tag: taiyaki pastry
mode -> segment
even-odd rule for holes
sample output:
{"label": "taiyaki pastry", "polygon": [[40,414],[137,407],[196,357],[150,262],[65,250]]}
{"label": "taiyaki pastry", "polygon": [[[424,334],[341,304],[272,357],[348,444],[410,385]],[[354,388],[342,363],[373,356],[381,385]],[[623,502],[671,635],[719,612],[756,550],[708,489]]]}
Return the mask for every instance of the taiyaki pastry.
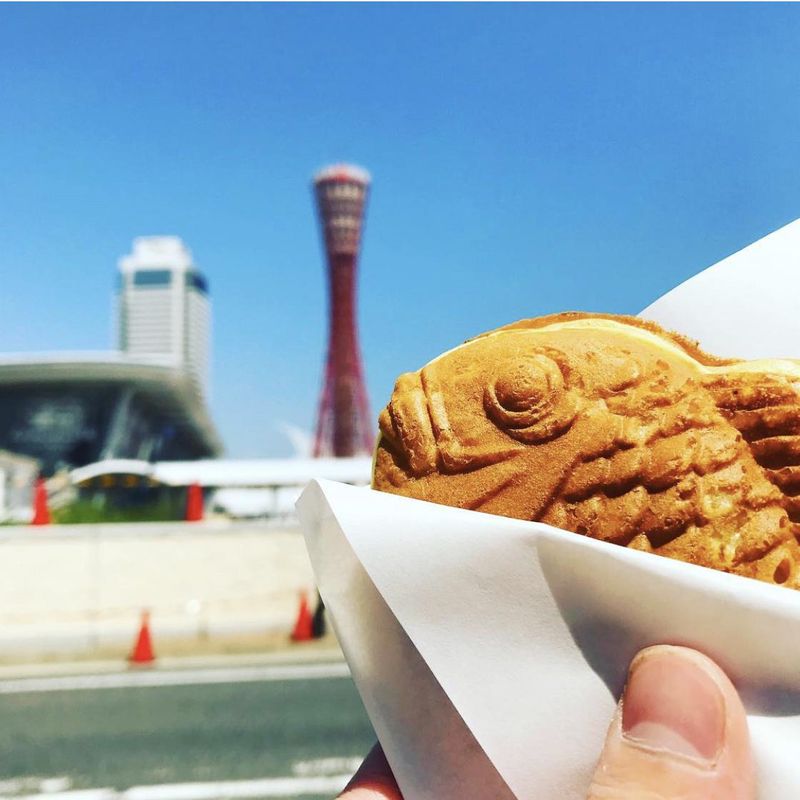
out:
{"label": "taiyaki pastry", "polygon": [[401,375],[379,420],[380,434],[375,457],[373,488],[446,505],[541,522],[601,540],[799,589],[800,583],[800,360],[747,361],[716,358],[701,351],[696,343],[637,318],[599,314],[567,313],[518,322],[476,337],[436,358],[417,372]]}

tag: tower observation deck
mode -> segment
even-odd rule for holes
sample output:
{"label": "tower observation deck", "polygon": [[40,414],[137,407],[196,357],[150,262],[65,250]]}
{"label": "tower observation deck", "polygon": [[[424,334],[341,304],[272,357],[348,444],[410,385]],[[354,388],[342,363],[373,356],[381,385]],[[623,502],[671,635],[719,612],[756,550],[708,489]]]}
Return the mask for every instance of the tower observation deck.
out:
{"label": "tower observation deck", "polygon": [[356,288],[357,266],[364,217],[371,177],[365,170],[351,165],[339,164],[321,170],[314,178],[314,187],[328,270],[329,302],[328,348],[313,453],[315,457],[327,456],[342,457],[372,453],[374,436],[369,410],[357,332],[356,309]]}

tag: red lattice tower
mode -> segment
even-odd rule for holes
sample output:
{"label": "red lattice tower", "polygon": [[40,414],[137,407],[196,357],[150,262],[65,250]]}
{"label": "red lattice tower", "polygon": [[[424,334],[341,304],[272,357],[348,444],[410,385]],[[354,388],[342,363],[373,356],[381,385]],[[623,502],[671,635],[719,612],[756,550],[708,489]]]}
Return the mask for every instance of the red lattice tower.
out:
{"label": "red lattice tower", "polygon": [[371,176],[365,170],[349,165],[336,165],[324,169],[315,176],[314,185],[328,268],[329,300],[329,338],[323,388],[321,393],[313,455],[341,457],[372,453],[374,433],[369,409],[357,332],[356,311],[356,277],[361,233]]}

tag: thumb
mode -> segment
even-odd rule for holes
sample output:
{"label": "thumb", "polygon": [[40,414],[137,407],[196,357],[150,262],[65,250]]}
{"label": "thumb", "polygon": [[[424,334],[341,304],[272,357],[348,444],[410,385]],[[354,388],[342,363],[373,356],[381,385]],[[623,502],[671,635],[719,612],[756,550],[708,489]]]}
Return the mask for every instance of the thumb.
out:
{"label": "thumb", "polygon": [[399,789],[380,745],[376,744],[372,749],[361,766],[340,796],[338,800],[402,800]]}
{"label": "thumb", "polygon": [[658,646],[643,650],[632,662],[625,692],[609,731],[588,795],[589,800],[693,800],[756,800],[755,779],[745,713],[737,693],[724,673],[709,659],[695,651],[680,647]]}

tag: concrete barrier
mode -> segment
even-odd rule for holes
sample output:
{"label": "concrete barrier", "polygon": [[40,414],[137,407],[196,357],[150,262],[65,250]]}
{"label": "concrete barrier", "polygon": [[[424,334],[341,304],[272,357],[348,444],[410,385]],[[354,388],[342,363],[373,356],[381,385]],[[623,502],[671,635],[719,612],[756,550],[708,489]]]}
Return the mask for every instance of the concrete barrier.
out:
{"label": "concrete barrier", "polygon": [[199,523],[160,523],[0,528],[0,661],[24,653],[43,655],[68,651],[72,653],[124,646],[133,641],[142,609],[149,609],[155,646],[173,639],[203,641],[241,636],[289,633],[296,613],[299,591],[313,592],[313,577],[299,528],[277,528],[262,522],[235,523],[210,521]]}

